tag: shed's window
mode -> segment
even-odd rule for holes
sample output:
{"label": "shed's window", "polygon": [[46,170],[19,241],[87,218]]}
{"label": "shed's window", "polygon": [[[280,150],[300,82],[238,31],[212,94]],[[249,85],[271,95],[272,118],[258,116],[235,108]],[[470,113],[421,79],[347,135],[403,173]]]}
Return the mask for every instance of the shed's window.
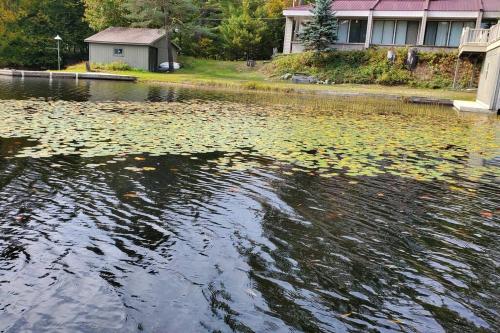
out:
{"label": "shed's window", "polygon": [[121,48],[114,48],[113,53],[114,56],[123,57],[123,49]]}

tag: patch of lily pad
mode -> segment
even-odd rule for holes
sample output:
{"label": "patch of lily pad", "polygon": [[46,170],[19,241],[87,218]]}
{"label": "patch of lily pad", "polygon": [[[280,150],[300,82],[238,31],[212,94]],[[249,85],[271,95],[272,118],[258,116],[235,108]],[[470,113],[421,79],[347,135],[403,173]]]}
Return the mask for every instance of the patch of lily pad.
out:
{"label": "patch of lily pad", "polygon": [[[143,103],[125,102],[99,103],[85,102],[3,101],[0,105],[0,138],[28,138],[38,144],[21,149],[15,156],[19,158],[44,158],[60,155],[78,155],[85,158],[112,156],[123,160],[125,156],[147,154],[154,156],[180,155],[198,159],[196,155],[217,152],[225,152],[225,157],[207,161],[207,166],[214,165],[221,171],[245,170],[257,166],[250,157],[263,157],[275,162],[269,168],[286,168],[288,172],[312,172],[326,178],[335,177],[342,173],[349,176],[375,176],[386,173],[424,181],[437,180],[453,182],[456,174],[474,180],[487,173],[499,176],[499,167],[482,163],[499,155],[498,131],[500,122],[493,118],[463,117],[451,112],[427,106],[421,113],[406,111],[407,104],[393,101],[370,101],[365,103],[348,101],[329,107],[309,107],[283,104],[263,105],[216,101],[194,101],[179,103]],[[154,171],[154,167],[126,167],[131,171]]]}

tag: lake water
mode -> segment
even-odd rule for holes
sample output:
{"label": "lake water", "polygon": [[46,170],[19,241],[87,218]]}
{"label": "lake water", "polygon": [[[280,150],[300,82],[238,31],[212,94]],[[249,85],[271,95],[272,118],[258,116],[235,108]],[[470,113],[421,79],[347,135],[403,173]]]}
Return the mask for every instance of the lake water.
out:
{"label": "lake water", "polygon": [[168,86],[109,82],[25,80],[0,78],[0,332],[495,332],[499,331],[500,293],[500,120],[495,116],[459,115],[449,108],[409,105],[401,102],[364,99],[328,99],[251,93],[242,94],[172,88]]}

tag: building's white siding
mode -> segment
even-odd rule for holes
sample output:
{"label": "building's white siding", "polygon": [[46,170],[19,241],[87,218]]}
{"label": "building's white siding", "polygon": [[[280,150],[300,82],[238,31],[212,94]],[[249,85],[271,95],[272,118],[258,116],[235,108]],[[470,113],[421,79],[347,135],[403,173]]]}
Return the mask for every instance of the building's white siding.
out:
{"label": "building's white siding", "polygon": [[[460,32],[457,28],[461,25],[472,27],[480,27],[483,19],[498,18],[498,13],[478,11],[465,11],[461,12],[453,11],[378,11],[336,11],[335,15],[340,21],[351,22],[347,30],[339,26],[339,42],[332,46],[337,49],[344,50],[368,48],[373,45],[379,46],[379,44],[391,46],[417,46],[424,49],[456,50]],[[305,49],[294,37],[302,28],[302,24],[313,16],[309,10],[284,10],[286,21],[283,54],[301,52]],[[375,28],[383,21],[397,22],[401,28],[404,23],[410,24],[412,39],[406,35],[404,43],[398,34],[393,34],[389,41],[377,41],[376,36],[380,29]],[[352,20],[367,21],[365,37],[364,41],[357,40],[353,42],[348,38]],[[440,38],[432,43],[432,38],[426,38],[426,32],[430,25],[437,22],[447,23],[450,29],[443,30],[439,37],[444,37],[446,41],[442,42]],[[392,33],[397,33],[397,29],[393,29]],[[359,46],[363,41],[363,47]]]}
{"label": "building's white siding", "polygon": [[477,96],[478,101],[488,106],[492,110],[498,110],[500,106],[500,46],[487,52],[485,60],[483,64]]}
{"label": "building's white siding", "polygon": [[[89,63],[102,63],[106,64],[114,62],[124,62],[128,64],[133,68],[149,70],[149,47],[147,46],[108,44],[89,43]],[[123,49],[123,56],[114,56],[114,48],[119,48]]]}
{"label": "building's white siding", "polygon": [[291,17],[286,17],[284,43],[283,53],[286,54],[293,53],[291,49],[292,47],[293,24],[293,18]]}

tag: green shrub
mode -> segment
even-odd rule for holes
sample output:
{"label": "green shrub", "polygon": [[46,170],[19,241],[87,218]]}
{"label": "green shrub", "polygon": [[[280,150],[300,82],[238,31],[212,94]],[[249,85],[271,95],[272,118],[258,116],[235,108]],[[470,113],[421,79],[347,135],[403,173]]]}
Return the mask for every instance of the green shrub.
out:
{"label": "green shrub", "polygon": [[398,68],[392,68],[387,71],[383,72],[376,80],[375,82],[379,84],[386,85],[401,85],[408,84],[412,78],[411,73],[407,70],[402,69]]}
{"label": "green shrub", "polygon": [[94,63],[92,64],[92,68],[98,70],[119,71],[123,71],[132,70],[132,67],[128,64],[122,61],[117,61],[116,62],[108,63],[110,64]]}
{"label": "green shrub", "polygon": [[[448,88],[452,86],[454,77],[457,56],[455,52],[419,52],[419,63],[415,71],[411,72],[406,69],[405,64],[408,48],[396,48],[396,61],[391,65],[387,60],[387,48],[370,48],[362,51],[330,51],[321,53],[307,52],[277,57],[263,69],[273,76],[280,76],[287,73],[303,73],[314,76],[321,80],[326,80],[337,83],[377,84],[390,85],[409,85],[418,87],[439,88]],[[457,82],[459,87],[467,87],[471,81],[471,76],[475,75],[473,82],[476,83],[479,69],[479,65],[475,65],[470,61],[466,59],[461,64]]]}

